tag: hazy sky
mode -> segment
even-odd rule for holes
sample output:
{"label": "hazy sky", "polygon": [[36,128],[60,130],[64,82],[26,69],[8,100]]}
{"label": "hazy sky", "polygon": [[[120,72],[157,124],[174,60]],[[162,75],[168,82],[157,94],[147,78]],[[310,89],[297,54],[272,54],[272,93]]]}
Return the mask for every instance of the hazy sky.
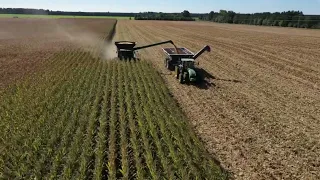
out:
{"label": "hazy sky", "polygon": [[173,12],[180,12],[186,9],[194,13],[206,13],[212,11],[218,11],[221,9],[232,10],[236,12],[248,13],[259,12],[270,12],[292,10],[298,10],[302,11],[306,14],[320,14],[320,0],[0,0],[0,7],[13,7],[36,8],[55,10],[74,11],[91,11],[108,12],[106,11],[115,12],[139,12],[150,11]]}

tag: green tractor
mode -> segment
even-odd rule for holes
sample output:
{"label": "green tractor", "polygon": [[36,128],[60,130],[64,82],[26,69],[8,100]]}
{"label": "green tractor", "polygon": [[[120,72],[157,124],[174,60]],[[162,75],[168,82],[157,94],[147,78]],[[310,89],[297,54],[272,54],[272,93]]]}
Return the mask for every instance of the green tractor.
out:
{"label": "green tractor", "polygon": [[181,59],[181,64],[176,66],[175,67],[176,78],[178,79],[181,84],[187,83],[189,82],[193,83],[198,81],[201,79],[197,76],[197,72],[195,66],[195,60],[193,59]]}
{"label": "green tractor", "polygon": [[196,62],[195,61],[198,57],[206,51],[210,52],[211,50],[210,46],[205,46],[205,47],[195,54],[193,53],[189,50],[185,48],[178,48],[178,53],[171,48],[163,48],[163,49],[167,56],[165,60],[165,64],[166,66],[169,70],[174,69],[175,69],[176,78],[179,79],[180,84],[189,83],[195,83],[202,80],[201,75],[198,70],[195,66]]}

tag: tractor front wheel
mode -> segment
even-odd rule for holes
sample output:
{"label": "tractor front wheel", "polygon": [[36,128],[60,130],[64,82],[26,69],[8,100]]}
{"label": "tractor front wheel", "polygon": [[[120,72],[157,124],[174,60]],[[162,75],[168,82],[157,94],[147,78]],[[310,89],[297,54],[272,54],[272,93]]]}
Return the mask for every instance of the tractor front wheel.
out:
{"label": "tractor front wheel", "polygon": [[181,72],[179,75],[179,80],[180,84],[183,84],[184,82],[183,74]]}
{"label": "tractor front wheel", "polygon": [[188,72],[184,72],[183,74],[183,78],[187,84],[189,81],[189,76]]}

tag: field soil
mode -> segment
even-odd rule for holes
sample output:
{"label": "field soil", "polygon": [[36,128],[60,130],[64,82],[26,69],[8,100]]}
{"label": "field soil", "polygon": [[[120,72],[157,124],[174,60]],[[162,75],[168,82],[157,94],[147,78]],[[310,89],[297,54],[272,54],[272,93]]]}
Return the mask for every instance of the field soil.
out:
{"label": "field soil", "polygon": [[[185,47],[195,52],[207,44],[211,46],[213,52],[205,54],[198,59],[199,66],[206,77],[204,82],[198,85],[180,85],[172,73],[164,68],[164,54],[159,46],[139,51],[142,58],[152,62],[164,78],[174,96],[189,118],[194,129],[204,142],[207,149],[212,155],[220,161],[222,166],[231,172],[236,179],[320,179],[320,54],[320,31],[313,30],[232,25],[198,22],[167,22],[145,21],[119,21],[117,28],[116,40],[126,40],[138,42],[138,46],[166,40],[172,40],[179,46]],[[170,43],[161,47],[171,47]]]}
{"label": "field soil", "polygon": [[0,20],[0,89],[5,87],[19,79],[23,79],[26,75],[36,71],[43,66],[43,64],[57,52],[63,50],[79,48],[89,48],[93,46],[101,36],[111,28],[115,20],[101,19],[24,19],[2,18]]}

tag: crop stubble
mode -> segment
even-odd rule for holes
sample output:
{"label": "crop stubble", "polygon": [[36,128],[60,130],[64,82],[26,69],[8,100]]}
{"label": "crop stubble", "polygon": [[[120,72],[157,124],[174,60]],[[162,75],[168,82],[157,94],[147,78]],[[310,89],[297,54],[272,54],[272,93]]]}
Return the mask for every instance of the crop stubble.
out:
{"label": "crop stubble", "polygon": [[197,133],[205,143],[208,150],[221,161],[222,165],[231,171],[237,179],[263,179],[268,178],[301,179],[320,179],[320,135],[319,131],[320,125],[320,32],[312,30],[302,30],[282,28],[261,27],[207,23],[138,21],[120,21],[115,39],[136,41],[141,45],[169,39],[173,40],[178,46],[184,46],[195,52],[206,44],[211,45],[213,51],[199,58],[200,67],[210,74],[201,86],[180,85],[172,75],[164,67],[163,62],[164,56],[159,48],[153,48],[142,51],[141,56],[147,60],[151,60],[162,74],[174,95],[178,100],[181,106],[187,114]]}

